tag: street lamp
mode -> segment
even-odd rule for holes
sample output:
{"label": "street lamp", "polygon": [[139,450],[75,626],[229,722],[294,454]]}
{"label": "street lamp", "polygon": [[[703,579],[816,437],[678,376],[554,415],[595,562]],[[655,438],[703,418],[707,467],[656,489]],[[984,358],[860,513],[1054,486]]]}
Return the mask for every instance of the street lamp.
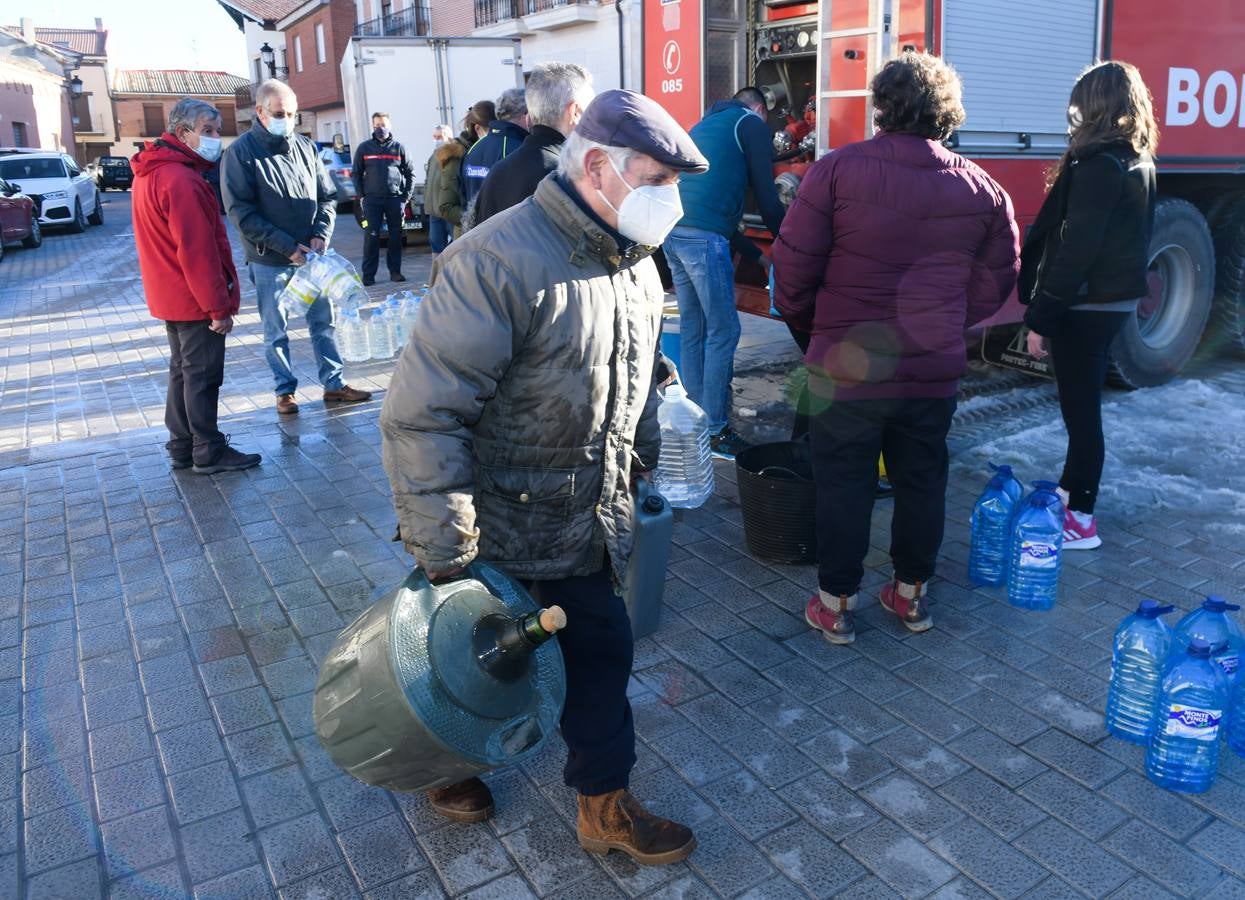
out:
{"label": "street lamp", "polygon": [[83,91],[83,82],[76,74],[72,79],[70,83],[72,94],[79,97]]}
{"label": "street lamp", "polygon": [[268,69],[271,78],[275,78],[275,51],[266,41],[261,47],[259,52],[263,63]]}

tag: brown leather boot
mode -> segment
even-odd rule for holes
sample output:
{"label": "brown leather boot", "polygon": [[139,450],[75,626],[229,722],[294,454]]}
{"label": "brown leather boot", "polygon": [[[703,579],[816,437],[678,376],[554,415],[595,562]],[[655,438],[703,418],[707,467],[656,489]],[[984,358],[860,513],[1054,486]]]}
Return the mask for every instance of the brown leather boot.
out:
{"label": "brown leather boot", "polygon": [[927,585],[919,580],[911,584],[896,579],[891,583],[883,586],[880,596],[880,602],[884,609],[898,616],[907,629],[917,633],[929,630],[933,624],[926,597]]}
{"label": "brown leather boot", "polygon": [[276,408],[279,414],[286,415],[298,414],[299,407],[293,394],[282,394],[277,396]]}
{"label": "brown leather boot", "polygon": [[603,795],[578,797],[577,835],[581,847],[589,852],[605,856],[611,849],[621,850],[640,864],[649,865],[673,864],[688,858],[696,847],[696,840],[690,828],[649,813],[627,790],[621,789]]}
{"label": "brown leather boot", "polygon": [[456,822],[469,823],[483,822],[492,816],[494,809],[493,799],[489,788],[478,778],[474,778],[425,792],[434,810],[446,818]]}

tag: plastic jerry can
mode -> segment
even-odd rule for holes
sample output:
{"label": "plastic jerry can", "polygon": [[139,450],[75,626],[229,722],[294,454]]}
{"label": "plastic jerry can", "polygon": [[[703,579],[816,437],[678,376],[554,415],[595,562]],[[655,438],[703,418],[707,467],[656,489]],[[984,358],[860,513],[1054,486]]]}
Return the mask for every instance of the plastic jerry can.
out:
{"label": "plastic jerry can", "polygon": [[624,599],[631,621],[633,638],[637,640],[652,634],[658,629],[674,521],[672,507],[646,478],[637,481],[634,524],[634,544],[628,564],[624,588]]}

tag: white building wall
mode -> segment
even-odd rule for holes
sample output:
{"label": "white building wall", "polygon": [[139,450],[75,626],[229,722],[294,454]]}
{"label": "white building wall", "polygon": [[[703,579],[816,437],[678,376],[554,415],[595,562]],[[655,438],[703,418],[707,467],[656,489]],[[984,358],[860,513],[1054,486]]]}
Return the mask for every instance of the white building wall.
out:
{"label": "white building wall", "polygon": [[262,65],[260,47],[266,43],[275,50],[275,65],[282,66],[282,58],[285,45],[285,38],[282,32],[265,30],[258,24],[248,19],[244,21],[244,33],[248,63],[247,77],[254,81],[261,82],[269,77],[267,68]]}
{"label": "white building wall", "polygon": [[524,69],[528,71],[541,62],[557,61],[576,63],[586,68],[592,74],[595,88],[598,92],[621,87],[619,76],[618,25],[614,9],[610,5],[597,22],[580,24],[553,31],[544,31],[522,37]]}

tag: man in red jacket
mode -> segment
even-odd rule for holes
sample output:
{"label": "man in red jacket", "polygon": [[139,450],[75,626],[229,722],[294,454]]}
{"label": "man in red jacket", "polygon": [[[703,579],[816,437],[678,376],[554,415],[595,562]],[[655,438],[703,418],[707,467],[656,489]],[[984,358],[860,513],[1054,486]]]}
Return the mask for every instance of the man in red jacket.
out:
{"label": "man in red jacket", "polygon": [[133,157],[133,224],[145,294],[152,316],[165,321],[170,347],[170,366],[165,419],[171,438],[166,444],[174,469],[192,468],[200,474],[242,470],[260,464],[261,455],[243,453],[231,447],[217,427],[217,404],[223,377],[225,342],[239,308],[239,282],[215,195],[204,175],[221,155],[220,114],[212,105],[199,100],[183,99],[171,111],[167,132]]}

